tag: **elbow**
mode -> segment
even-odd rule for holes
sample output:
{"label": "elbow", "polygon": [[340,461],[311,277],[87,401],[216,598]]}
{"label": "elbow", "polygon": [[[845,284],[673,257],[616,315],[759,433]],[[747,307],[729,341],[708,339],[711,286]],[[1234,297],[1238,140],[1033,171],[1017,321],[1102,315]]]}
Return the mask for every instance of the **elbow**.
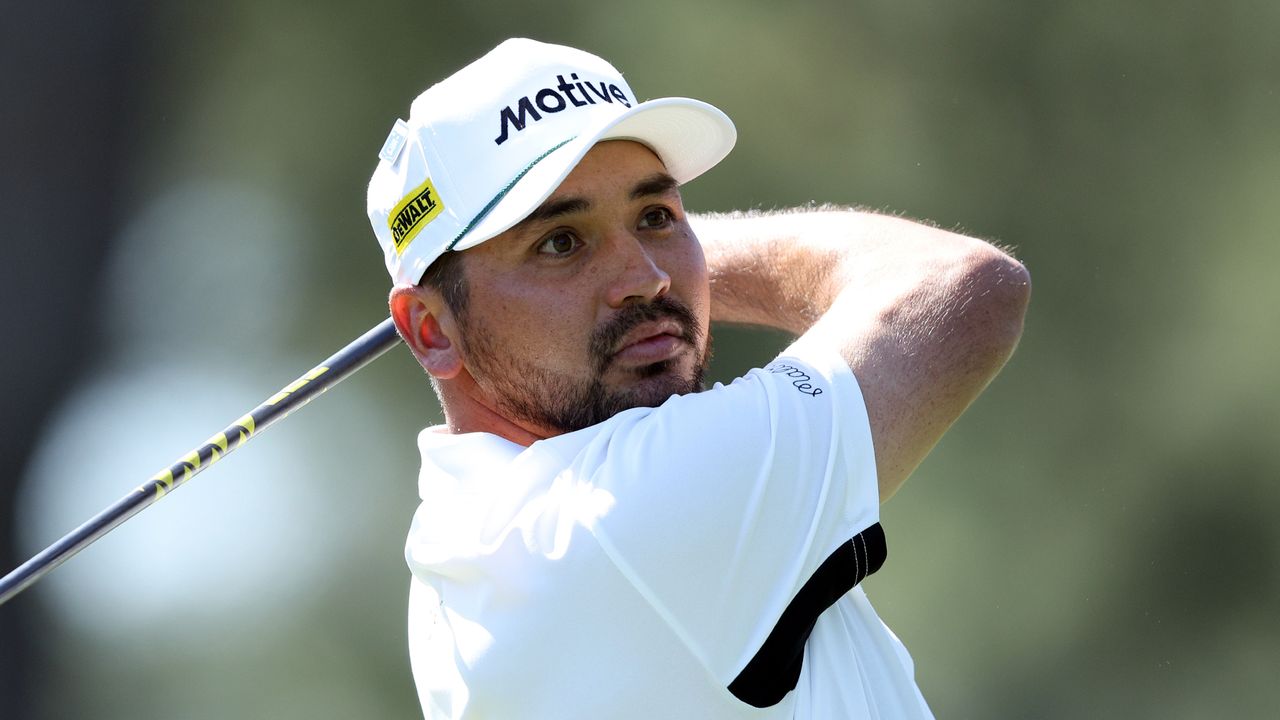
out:
{"label": "elbow", "polygon": [[961,331],[973,340],[977,349],[998,367],[1010,357],[1022,335],[1031,293],[1030,274],[1026,267],[1012,256],[992,246],[985,245],[970,252],[963,264],[954,320],[962,326]]}
{"label": "elbow", "polygon": [[996,372],[1014,352],[1023,333],[1023,325],[1032,292],[1032,283],[1027,267],[1007,253],[984,242],[965,253],[952,269],[949,295],[940,322],[947,330],[946,335],[955,338],[973,363],[989,373]]}

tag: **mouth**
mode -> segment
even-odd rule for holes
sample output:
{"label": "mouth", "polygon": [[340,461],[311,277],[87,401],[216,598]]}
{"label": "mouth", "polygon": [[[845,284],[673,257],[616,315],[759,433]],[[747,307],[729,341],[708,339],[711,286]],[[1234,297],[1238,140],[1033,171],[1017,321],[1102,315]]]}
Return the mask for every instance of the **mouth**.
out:
{"label": "mouth", "polygon": [[687,343],[686,333],[680,324],[672,319],[661,319],[640,324],[627,333],[614,348],[610,360],[625,365],[635,367],[655,364],[671,359],[681,352]]}

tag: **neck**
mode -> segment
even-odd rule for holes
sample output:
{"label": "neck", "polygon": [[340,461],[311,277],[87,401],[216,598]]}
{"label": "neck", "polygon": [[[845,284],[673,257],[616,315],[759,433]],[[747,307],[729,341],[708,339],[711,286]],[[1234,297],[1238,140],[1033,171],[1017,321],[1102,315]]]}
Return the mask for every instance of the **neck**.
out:
{"label": "neck", "polygon": [[455,378],[438,381],[440,398],[445,414],[446,424],[452,434],[483,432],[493,434],[512,442],[526,447],[539,440],[554,436],[558,433],[520,423],[506,416],[496,409],[493,402],[481,390],[467,370],[463,369]]}

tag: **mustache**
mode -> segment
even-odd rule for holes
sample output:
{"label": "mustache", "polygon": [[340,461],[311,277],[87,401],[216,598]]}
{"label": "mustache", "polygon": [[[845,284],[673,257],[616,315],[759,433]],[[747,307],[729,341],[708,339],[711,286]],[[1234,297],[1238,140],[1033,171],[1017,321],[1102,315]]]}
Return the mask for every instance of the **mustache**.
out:
{"label": "mustache", "polygon": [[695,348],[699,346],[702,334],[692,311],[686,304],[663,295],[647,303],[626,305],[593,333],[590,342],[590,353],[595,362],[597,371],[601,373],[606,369],[612,356],[613,348],[635,327],[643,323],[663,319],[673,319],[680,328],[680,338]]}

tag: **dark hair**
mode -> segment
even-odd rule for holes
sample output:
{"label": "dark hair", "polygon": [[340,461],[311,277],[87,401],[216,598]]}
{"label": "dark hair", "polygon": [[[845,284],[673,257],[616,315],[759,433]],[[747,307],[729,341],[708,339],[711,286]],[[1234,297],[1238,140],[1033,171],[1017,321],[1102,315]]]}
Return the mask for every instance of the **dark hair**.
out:
{"label": "dark hair", "polygon": [[433,289],[439,292],[450,311],[460,319],[466,314],[469,298],[469,287],[465,276],[462,259],[463,253],[458,251],[446,251],[427,268],[419,282],[419,286]]}

